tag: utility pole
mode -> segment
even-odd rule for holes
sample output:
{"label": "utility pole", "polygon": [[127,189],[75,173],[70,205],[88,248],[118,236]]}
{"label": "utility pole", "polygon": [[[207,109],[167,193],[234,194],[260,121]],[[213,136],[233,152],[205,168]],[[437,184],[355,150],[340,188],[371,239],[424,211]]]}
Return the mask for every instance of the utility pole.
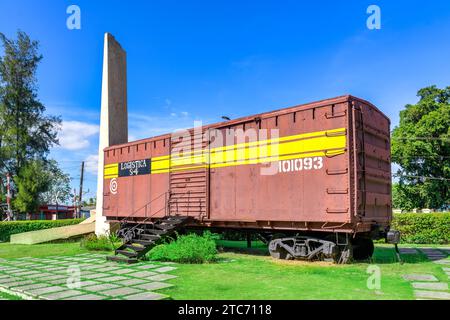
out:
{"label": "utility pole", "polygon": [[59,197],[60,191],[57,191],[54,197],[56,205],[56,213],[55,220],[58,220],[59,214]]}
{"label": "utility pole", "polygon": [[[3,185],[3,181],[0,175],[0,194],[3,195],[4,189]],[[2,212],[0,214],[0,222],[3,221],[3,211],[5,210],[3,204],[1,204],[2,208]]]}
{"label": "utility pole", "polygon": [[77,198],[78,197],[76,193],[77,193],[75,188],[74,187],[73,194],[73,204],[74,214],[73,218],[77,218],[77,213],[78,209]]}
{"label": "utility pole", "polygon": [[7,187],[6,185],[7,191],[6,199],[7,201],[7,221],[11,221],[12,219],[11,203],[11,199],[10,182],[10,175],[8,172],[6,176],[7,178]]}
{"label": "utility pole", "polygon": [[79,194],[79,204],[78,217],[76,218],[80,218],[81,216],[82,200],[83,192],[83,188],[84,172],[84,168],[85,162],[83,161],[81,165],[80,183]]}

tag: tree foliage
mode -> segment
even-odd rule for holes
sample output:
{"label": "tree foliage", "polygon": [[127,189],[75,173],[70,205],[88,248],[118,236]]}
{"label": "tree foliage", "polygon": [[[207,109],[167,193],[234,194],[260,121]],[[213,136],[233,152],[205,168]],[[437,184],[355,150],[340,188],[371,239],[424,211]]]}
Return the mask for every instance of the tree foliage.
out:
{"label": "tree foliage", "polygon": [[38,65],[42,58],[38,51],[39,45],[37,41],[32,41],[26,33],[19,31],[17,35],[17,40],[10,40],[4,35],[0,33],[0,41],[4,49],[4,54],[0,59],[0,127],[0,170],[9,172],[15,177],[24,165],[31,159],[44,159],[52,146],[58,143],[57,135],[61,120],[57,117],[45,115],[45,106],[37,99],[37,88],[36,73]]}
{"label": "tree foliage", "polygon": [[82,202],[82,206],[84,207],[95,206],[96,204],[96,198],[94,197],[92,197],[87,200],[88,201],[84,200]]}
{"label": "tree foliage", "polygon": [[66,203],[70,200],[71,194],[71,189],[70,184],[71,180],[70,176],[62,171],[58,166],[57,161],[52,160],[45,164],[44,170],[47,172],[47,176],[49,181],[49,185],[48,189],[40,194],[40,201],[43,203],[48,203],[55,204],[57,201],[60,205],[62,203]]}
{"label": "tree foliage", "polygon": [[398,185],[394,186],[393,194],[394,198],[394,204],[405,210],[416,208],[431,208],[438,209],[449,205],[450,200],[450,87],[441,90],[435,86],[429,86],[418,91],[419,102],[413,105],[409,104],[400,113],[400,123],[392,132],[392,160],[400,166],[396,174],[399,179]]}
{"label": "tree foliage", "polygon": [[15,185],[18,191],[13,202],[14,207],[21,212],[36,212],[39,206],[39,197],[38,195],[48,190],[50,186],[50,179],[48,170],[45,167],[45,162],[38,160],[29,162],[21,167],[19,173],[14,178]]}
{"label": "tree foliage", "polygon": [[17,191],[13,201],[13,207],[20,212],[36,212],[40,204],[45,203],[49,204],[64,203],[69,200],[71,191],[70,184],[70,176],[62,172],[57,165],[56,161],[52,160],[48,161],[38,160],[33,160],[22,166],[18,174],[14,178],[14,184]]}
{"label": "tree foliage", "polygon": [[[399,183],[393,183],[392,188],[392,197],[393,207],[399,209],[405,210],[409,210],[409,211],[415,208],[417,208],[415,198],[410,195],[414,193],[414,190],[411,190],[411,187],[405,184],[404,183],[401,187]],[[409,191],[409,193],[407,192],[405,191]]]}
{"label": "tree foliage", "polygon": [[[13,180],[12,188],[15,195],[13,202],[14,208],[22,212],[34,211],[46,193],[56,189],[63,190],[62,194],[64,198],[69,186],[69,179],[58,168],[56,162],[48,161],[47,157],[51,147],[58,144],[57,136],[61,121],[59,117],[50,116],[45,113],[45,106],[38,100],[36,74],[38,65],[42,58],[38,51],[39,45],[37,41],[32,41],[26,33],[19,31],[16,39],[9,39],[0,32],[0,44],[3,48],[3,56],[0,57],[0,177],[5,177],[6,173],[11,173]],[[5,179],[1,179],[0,185],[5,185]]]}

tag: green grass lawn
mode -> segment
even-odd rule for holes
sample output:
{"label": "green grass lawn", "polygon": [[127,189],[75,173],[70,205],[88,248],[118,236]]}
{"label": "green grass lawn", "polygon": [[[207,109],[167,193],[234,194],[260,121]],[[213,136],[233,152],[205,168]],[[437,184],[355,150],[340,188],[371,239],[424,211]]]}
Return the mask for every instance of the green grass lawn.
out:
{"label": "green grass lawn", "polygon": [[7,300],[23,300],[20,297],[8,294],[1,291],[0,292],[0,299]]}
{"label": "green grass lawn", "polygon": [[35,244],[36,245],[25,245],[5,243],[0,243],[0,258],[13,258],[30,257],[34,257],[38,258],[42,257],[58,255],[72,255],[84,253],[91,252],[81,247],[79,242],[65,242],[63,243]]}
{"label": "green grass lawn", "polygon": [[377,291],[368,289],[366,284],[369,275],[366,271],[370,263],[356,263],[348,265],[338,265],[319,262],[315,263],[296,261],[277,261],[268,256],[255,255],[255,253],[263,254],[266,250],[262,244],[253,245],[252,254],[244,254],[243,243],[235,242],[219,242],[220,245],[241,253],[228,252],[219,254],[220,262],[203,265],[179,265],[176,274],[180,277],[173,282],[176,286],[164,291],[174,299],[349,299],[353,300],[362,299],[413,299],[413,291],[410,283],[402,279],[402,275],[410,273],[430,273],[434,274],[443,281],[448,281],[446,276],[441,267],[428,261],[424,255],[403,256],[405,264],[396,263],[395,253],[392,246],[377,245],[372,264],[379,265],[381,272],[381,290]]}
{"label": "green grass lawn", "polygon": [[[267,253],[266,247],[262,243],[254,242],[251,249],[245,249],[245,242],[227,241],[218,241],[218,247],[226,252],[220,252],[218,263],[202,264],[177,264],[177,270],[172,273],[179,277],[168,281],[176,286],[160,291],[176,300],[181,299],[352,299],[413,299],[413,291],[410,283],[402,279],[402,275],[413,273],[431,273],[447,283],[448,279],[440,266],[429,261],[421,254],[403,256],[405,264],[398,263],[392,246],[377,244],[372,263],[380,267],[381,273],[381,289],[377,291],[368,289],[366,284],[369,275],[366,271],[370,263],[357,263],[346,265],[339,265],[322,262],[283,261],[273,260]],[[88,252],[77,243],[68,243],[31,245],[12,245],[8,243],[0,243],[0,258],[41,257],[56,255],[71,255]]]}

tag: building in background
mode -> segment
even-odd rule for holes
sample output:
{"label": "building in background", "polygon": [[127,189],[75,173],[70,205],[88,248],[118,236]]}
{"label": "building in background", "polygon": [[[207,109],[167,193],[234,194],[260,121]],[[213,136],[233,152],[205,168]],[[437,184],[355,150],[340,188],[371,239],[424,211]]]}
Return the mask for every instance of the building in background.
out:
{"label": "building in background", "polygon": [[76,206],[71,206],[57,205],[59,206],[48,204],[50,205],[43,205],[39,207],[39,212],[37,213],[20,214],[17,220],[53,220],[74,219],[76,216]]}

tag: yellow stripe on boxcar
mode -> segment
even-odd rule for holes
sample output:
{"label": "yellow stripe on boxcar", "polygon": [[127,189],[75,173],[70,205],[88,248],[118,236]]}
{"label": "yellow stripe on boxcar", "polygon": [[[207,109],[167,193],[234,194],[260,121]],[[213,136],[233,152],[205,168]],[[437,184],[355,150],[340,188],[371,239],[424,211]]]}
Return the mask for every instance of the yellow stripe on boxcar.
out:
{"label": "yellow stripe on boxcar", "polygon": [[[333,156],[345,153],[346,143],[346,128],[337,129],[307,133],[302,134],[236,144],[232,145],[213,148],[209,150],[205,149],[192,151],[182,152],[180,156],[176,154],[151,158],[151,173],[155,174],[179,171],[184,171],[207,167],[216,168],[231,166],[266,163],[275,161],[320,156]],[[105,179],[118,177],[118,163],[106,165],[104,171]]]}

